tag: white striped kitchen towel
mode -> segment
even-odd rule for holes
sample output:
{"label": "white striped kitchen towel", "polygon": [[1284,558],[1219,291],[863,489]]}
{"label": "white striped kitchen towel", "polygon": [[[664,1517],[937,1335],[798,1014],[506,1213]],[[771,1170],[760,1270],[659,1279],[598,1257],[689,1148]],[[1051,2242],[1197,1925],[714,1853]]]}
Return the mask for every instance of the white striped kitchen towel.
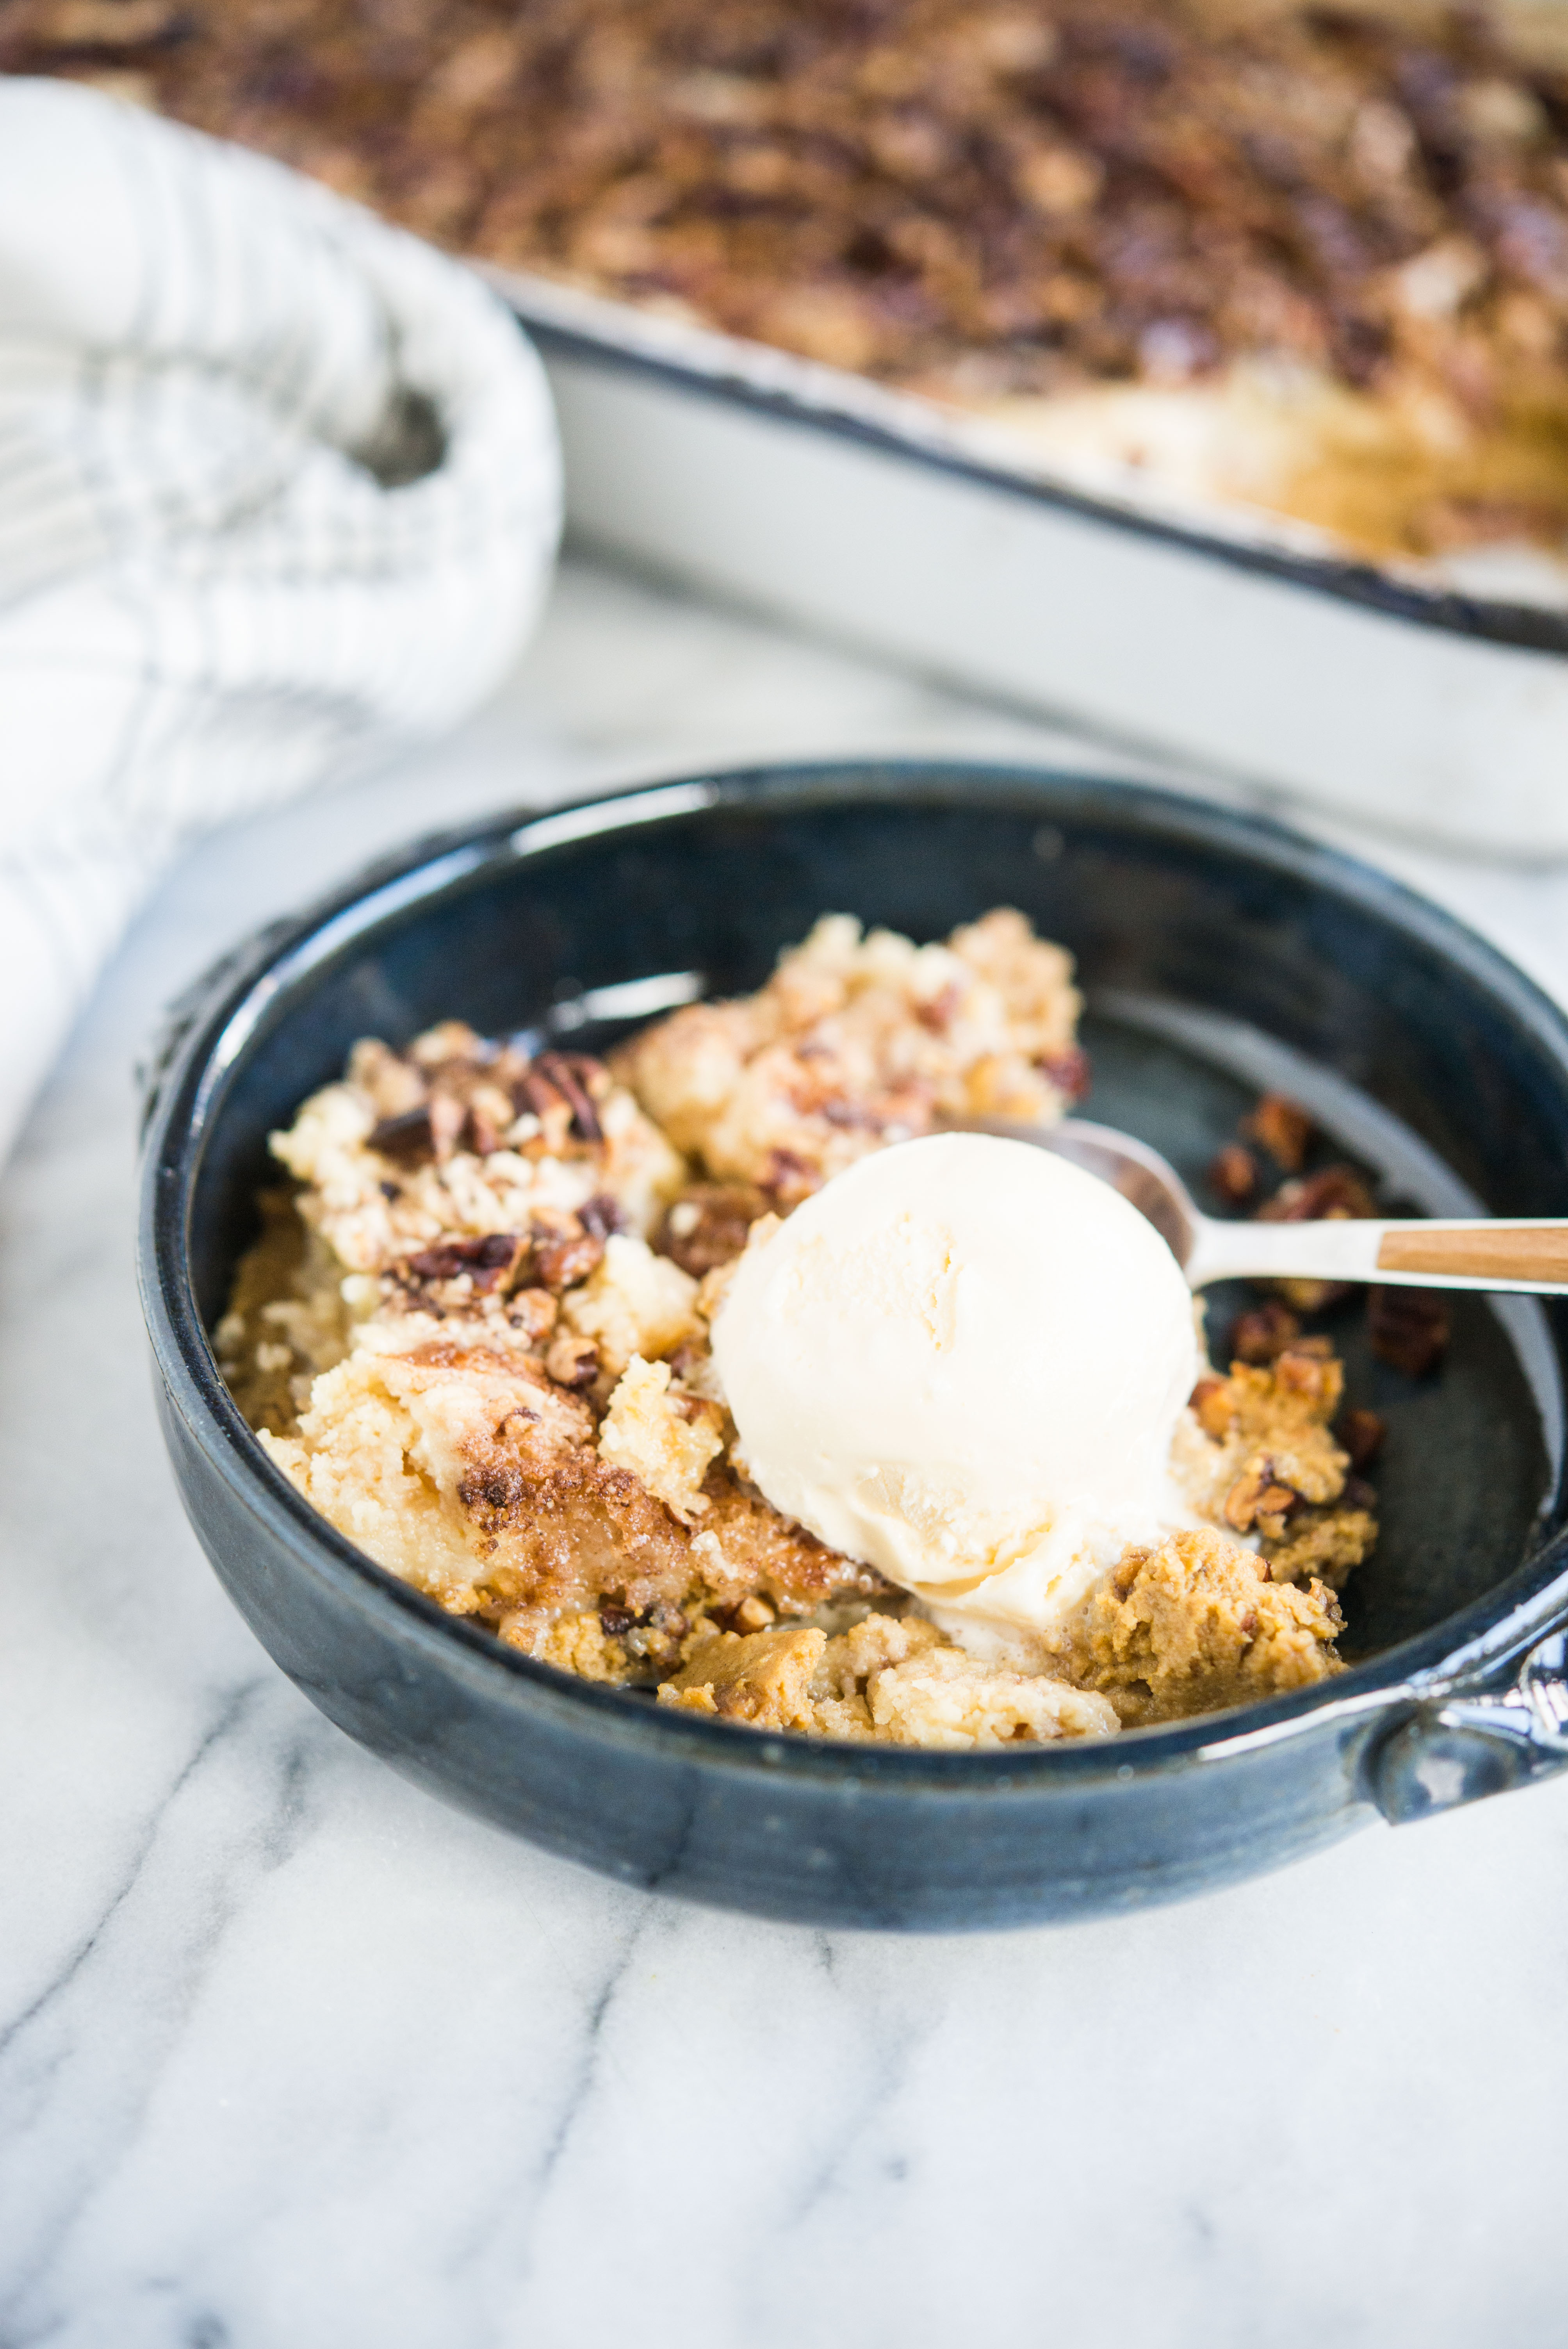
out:
{"label": "white striped kitchen towel", "polygon": [[104,958],[158,869],[194,831],[289,794],[387,744],[453,724],[498,681],[539,610],[560,529],[560,461],[543,374],[513,320],[469,272],[285,169],[68,83],[0,79],[0,1158]]}

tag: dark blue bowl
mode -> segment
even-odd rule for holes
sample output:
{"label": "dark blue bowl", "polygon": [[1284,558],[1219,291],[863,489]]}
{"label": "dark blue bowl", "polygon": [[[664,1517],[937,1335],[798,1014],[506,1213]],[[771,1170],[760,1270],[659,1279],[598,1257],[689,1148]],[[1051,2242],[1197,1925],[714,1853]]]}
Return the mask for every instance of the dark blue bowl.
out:
{"label": "dark blue bowl", "polygon": [[717,993],[750,988],[822,910],[846,910],[927,939],[997,903],[1014,903],[1076,953],[1090,997],[1096,1114],[1145,1133],[1195,1176],[1247,1099],[1247,1085],[1161,1009],[1247,1024],[1396,1115],[1499,1215],[1568,1214],[1568,1021],[1516,971],[1459,925],[1376,874],[1272,825],[1159,792],[1073,775],[908,761],[767,771],[683,781],[430,842],[232,957],[178,1012],[150,1107],[139,1267],[167,1438],[187,1510],[225,1587],[278,1663],[335,1723],[423,1785],[489,1819],[630,1882],[779,1918],[839,1926],[950,1930],[1065,1918],[1184,1896],[1326,1845],[1381,1811],[1398,1820],[1517,1784],[1563,1761],[1568,1561],[1562,1468],[1542,1423],[1560,1409],[1568,1317],[1558,1304],[1537,1316],[1531,1371],[1484,1300],[1460,1299],[1449,1366],[1419,1389],[1371,1363],[1346,1327],[1353,1383],[1390,1417],[1382,1547],[1350,1588],[1352,1669],[1325,1690],[1180,1726],[1055,1749],[950,1755],[764,1736],[575,1681],[504,1648],[370,1562],[310,1510],[254,1443],[219,1378],[210,1343],[266,1171],[265,1138],[366,1032],[400,1041],[445,1014],[492,1033],[526,1027],[581,991],[695,968]]}

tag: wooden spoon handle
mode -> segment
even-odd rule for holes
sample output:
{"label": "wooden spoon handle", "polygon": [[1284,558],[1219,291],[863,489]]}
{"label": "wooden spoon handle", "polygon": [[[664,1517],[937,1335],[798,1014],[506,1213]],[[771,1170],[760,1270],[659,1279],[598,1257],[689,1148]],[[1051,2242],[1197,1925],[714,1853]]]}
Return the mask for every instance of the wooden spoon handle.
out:
{"label": "wooden spoon handle", "polygon": [[1568,1284],[1568,1222],[1475,1222],[1448,1226],[1420,1223],[1389,1226],[1385,1231],[1375,1259],[1378,1273],[1445,1279],[1555,1284]]}
{"label": "wooden spoon handle", "polygon": [[1542,1290],[1568,1294],[1568,1221],[1558,1219],[1391,1222],[1329,1218],[1293,1224],[1200,1220],[1183,1267],[1193,1288],[1233,1278],[1304,1278],[1361,1283],[1462,1288],[1481,1290]]}

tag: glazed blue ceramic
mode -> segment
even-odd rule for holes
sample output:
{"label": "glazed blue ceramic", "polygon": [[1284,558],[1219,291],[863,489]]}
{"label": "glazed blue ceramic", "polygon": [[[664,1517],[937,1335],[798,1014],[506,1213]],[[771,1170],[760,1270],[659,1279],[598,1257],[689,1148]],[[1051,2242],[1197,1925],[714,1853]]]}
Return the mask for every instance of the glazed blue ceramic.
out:
{"label": "glazed blue ceramic", "polygon": [[1069,1918],[1177,1898],[1289,1860],[1382,1815],[1398,1822],[1520,1784],[1568,1760],[1568,1541],[1557,1440],[1568,1326],[1562,1304],[1541,1309],[1532,1368],[1484,1299],[1460,1299],[1445,1371],[1419,1386],[1370,1361],[1351,1312],[1340,1331],[1354,1394],[1387,1416],[1383,1543],[1347,1592],[1349,1671],[1325,1687],[1221,1717],[1059,1747],[944,1754],[768,1736],[573,1680],[500,1645],[376,1566],[311,1511],[255,1444],[219,1378],[210,1341],[267,1175],[266,1135],[371,1032],[398,1043],[449,1014],[491,1034],[566,1029],[593,1049],[626,1031],[603,1015],[635,1005],[595,991],[695,972],[717,995],[750,988],[826,909],[930,939],[996,904],[1015,904],[1079,958],[1097,1081],[1088,1112],[1145,1134],[1194,1180],[1248,1102],[1246,1083],[1130,1004],[1245,1025],[1393,1114],[1498,1215],[1568,1215],[1568,1021],[1515,970],[1462,927],[1378,874],[1273,825],[1157,792],[1076,775],[942,764],[872,762],[698,777],[429,842],[232,956],[177,1012],[158,1073],[146,1143],[139,1270],[167,1440],[187,1510],[223,1585],[283,1670],[339,1725],[420,1784],[477,1815],[625,1881],[758,1914],[825,1925],[950,1930]]}

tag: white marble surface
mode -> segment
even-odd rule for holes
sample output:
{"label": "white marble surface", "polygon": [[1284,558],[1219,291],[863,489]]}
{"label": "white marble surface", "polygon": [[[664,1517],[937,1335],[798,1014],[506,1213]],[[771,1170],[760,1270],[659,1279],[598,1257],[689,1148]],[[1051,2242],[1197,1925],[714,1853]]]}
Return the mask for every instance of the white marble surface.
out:
{"label": "white marble surface", "polygon": [[[245,927],[298,903],[388,843],[491,806],[728,758],[897,746],[1052,752],[1065,739],[636,585],[574,568],[524,668],[463,739],[386,775],[211,843],[173,876],[118,957],[0,1188],[0,2333],[2,2349],[516,2349],[634,2341],[648,2349],[784,2349],[997,2340],[1163,2349],[1434,2349],[1506,2336],[1563,2339],[1562,2112],[1568,2091],[1568,1783],[1396,1833],[1378,1828],[1278,1878],[1131,1920],[956,1941],[822,1935],[701,1912],[601,1882],[444,1810],[345,1741],[280,1677],[222,1598],[182,1520],[156,1433],[132,1278],[133,1061],[162,1000]],[[1568,994],[1568,879],[1380,852]]]}

